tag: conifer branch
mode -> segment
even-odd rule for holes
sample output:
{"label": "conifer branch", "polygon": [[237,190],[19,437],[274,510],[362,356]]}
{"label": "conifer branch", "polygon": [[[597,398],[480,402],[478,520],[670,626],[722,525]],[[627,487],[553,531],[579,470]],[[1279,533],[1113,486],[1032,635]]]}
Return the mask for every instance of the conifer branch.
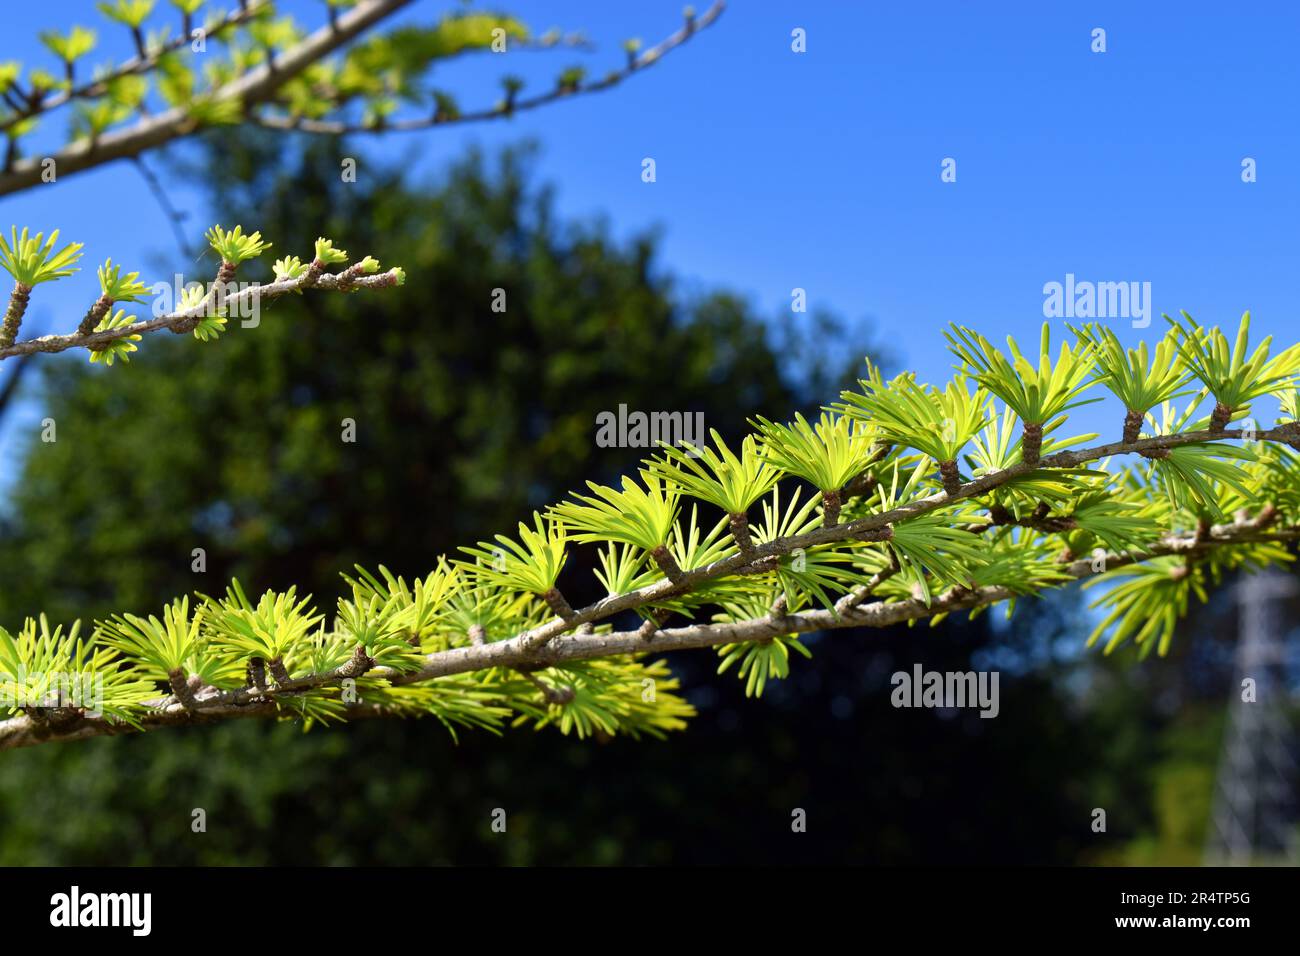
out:
{"label": "conifer branch", "polygon": [[[603,599],[577,611],[567,620],[556,619],[515,638],[527,647],[539,646],[583,623],[593,622],[666,598],[684,588],[693,587],[742,570],[759,560],[787,555],[796,550],[854,540],[892,525],[928,514],[951,503],[982,495],[1043,468],[1067,469],[1106,458],[1189,446],[1213,440],[1240,438],[1242,432],[1229,430],[1217,435],[1203,430],[1141,439],[1131,443],[1118,441],[1087,449],[1058,453],[1040,461],[1037,467],[1021,463],[962,484],[955,494],[938,492],[893,509],[832,526],[825,526],[757,546],[751,557],[737,553],[696,569],[678,572],[676,580],[667,579],[633,591]],[[1254,439],[1263,442],[1286,442],[1299,432],[1294,425],[1286,424],[1255,433]]]}
{"label": "conifer branch", "polygon": [[[154,45],[142,55],[138,52],[135,56],[109,69],[97,72],[92,80],[41,96],[10,104],[13,112],[0,118],[0,132],[7,132],[22,122],[47,114],[78,100],[92,100],[106,95],[114,83],[126,77],[146,75],[155,71],[166,55],[183,49],[192,43],[191,24],[187,17],[179,36]],[[219,39],[226,33],[247,23],[271,9],[273,0],[254,0],[240,9],[229,10],[205,22],[206,39]]]}
{"label": "conifer branch", "polygon": [[[256,258],[267,246],[256,233],[246,238],[239,227],[229,233],[216,226],[208,235],[215,248],[229,241],[235,261],[225,258],[206,293],[164,314],[147,320],[114,321],[113,306],[118,303],[140,303],[149,288],[138,282],[136,272],[124,277],[110,260],[100,271],[101,293],[71,334],[51,334],[17,342],[13,341],[36,283],[76,272],[73,264],[80,255],[80,245],[68,246],[56,261],[49,257],[58,233],[42,246],[40,234],[32,241],[24,230],[25,249],[37,248],[39,252],[5,258],[6,241],[0,236],[0,266],[19,276],[0,335],[0,361],[17,356],[85,348],[95,353],[127,346],[149,333],[165,330],[180,334],[190,332],[205,338],[219,334],[231,314],[246,315],[283,296],[310,290],[343,293],[391,288],[405,283],[405,273],[399,267],[380,272],[378,263],[368,256],[336,273],[324,271],[330,266],[345,264],[349,258],[326,239],[317,242],[319,252],[307,266],[294,257],[278,261],[275,280],[265,283],[251,283],[230,292],[241,260]],[[205,321],[212,327],[196,332]],[[62,271],[49,272],[51,262]],[[240,245],[250,238],[256,240],[250,245]],[[23,281],[30,276],[36,276],[34,282]]]}
{"label": "conifer branch", "polygon": [[[876,374],[813,424],[799,415],[791,426],[758,419],[736,455],[718,436],[696,455],[666,447],[617,489],[594,484],[518,527],[518,535],[463,549],[469,560],[446,561],[412,587],[381,568],[379,577],[359,569],[331,627],[292,589],[250,601],[236,581],[223,600],[173,601],[160,621],[127,615],[100,623],[90,644],[29,618],[17,640],[0,628],[0,686],[32,693],[0,727],[0,748],[250,715],[319,721],[432,712],[451,725],[496,726],[508,716],[581,733],[657,733],[678,728],[689,711],[652,653],[713,646],[755,689],[786,674],[788,652],[810,653],[796,639],[807,632],[910,623],[1033,596],[1083,578],[1110,586],[1099,602],[1112,611],[1090,640],[1111,631],[1109,648],[1131,638],[1143,652],[1166,649],[1176,617],[1226,571],[1289,561],[1300,534],[1300,462],[1290,448],[1300,437],[1300,347],[1271,356],[1265,342],[1249,362],[1224,359],[1215,330],[1171,331],[1172,370],[1127,357],[1128,377],[1113,375],[1115,356],[1084,331],[1077,349],[1065,346],[1049,393],[1009,381],[1002,357],[983,338],[963,329],[959,350],[985,372],[974,395],[960,376],[943,390],[919,387],[909,376],[885,384]],[[1100,383],[1115,393],[1125,409],[1121,440],[1086,447],[1054,436],[1079,392]],[[55,666],[107,676],[111,693],[98,715],[64,702],[50,704],[17,678]],[[599,578],[608,596],[575,611],[557,586],[570,543],[601,546]],[[1230,429],[1193,415],[1208,398],[1244,415],[1252,398],[1280,397],[1283,417],[1272,427]],[[311,264],[293,266],[294,281],[349,283],[367,278],[353,267],[327,274],[346,257],[322,239]],[[27,278],[67,269],[70,254],[25,237],[12,271]],[[213,230],[224,279],[263,247],[259,236]],[[1019,417],[1011,404],[1044,423],[1038,460],[1010,442]],[[1132,436],[1131,411],[1160,401],[1164,422],[1146,413],[1155,434]],[[874,490],[835,503],[827,496],[871,470]],[[1205,385],[1181,416],[1168,401],[1194,377]],[[100,278],[110,299],[130,290],[131,281],[106,268]],[[700,503],[720,512],[711,530],[698,523]],[[616,617],[632,610],[644,624],[618,632]],[[643,700],[639,689],[650,674],[664,692]],[[1005,392],[1011,399],[1000,417],[988,406]],[[1095,464],[1128,458],[1118,474]],[[1235,354],[1246,355],[1247,319]],[[665,627],[672,614],[688,619],[680,627]],[[793,495],[781,482],[805,482]],[[748,523],[755,504],[763,519]]]}
{"label": "conifer branch", "polygon": [[294,131],[322,135],[391,132],[414,132],[444,126],[502,119],[549,105],[568,98],[602,92],[617,86],[633,74],[654,65],[667,54],[716,21],[725,9],[725,0],[717,0],[705,13],[688,19],[684,26],[652,48],[632,57],[624,67],[611,71],[598,80],[574,83],[561,80],[551,91],[524,98],[510,98],[494,106],[466,111],[448,111],[440,106],[427,116],[400,120],[362,123],[282,115],[265,111],[253,112],[247,119],[256,126],[279,131]]}
{"label": "conifer branch", "polygon": [[[263,61],[254,66],[232,60],[208,89],[196,90],[197,77],[185,66],[165,67],[191,42],[188,32],[155,46],[146,45],[140,23],[128,23],[137,46],[137,56],[82,85],[70,80],[65,89],[21,91],[16,82],[0,77],[0,94],[8,102],[9,111],[0,114],[0,133],[7,133],[9,150],[0,175],[0,197],[41,184],[50,162],[61,177],[140,154],[214,125],[247,123],[273,129],[332,134],[426,129],[437,125],[499,118],[551,104],[567,97],[604,91],[656,62],[718,19],[726,4],[719,0],[699,18],[689,14],[683,27],[663,41],[597,80],[585,81],[581,70],[565,70],[553,90],[523,99],[517,95],[518,80],[508,83],[507,98],[495,107],[462,113],[443,93],[435,95],[435,109],[422,117],[392,120],[386,115],[397,98],[408,98],[414,77],[402,77],[403,88],[376,91],[365,84],[381,75],[403,73],[411,64],[394,64],[392,71],[363,66],[343,85],[332,68],[312,70],[373,27],[411,4],[414,0],[361,0],[340,13],[331,6],[328,21],[303,38],[284,21],[270,21],[270,0],[259,0],[215,19],[205,40],[237,31],[251,32]],[[53,155],[20,158],[18,143],[38,118],[69,103],[85,107],[88,129]],[[495,24],[513,34],[517,50],[550,49],[556,44],[531,42],[516,21],[485,14],[467,14],[442,21],[453,30],[472,16],[485,35],[434,48],[431,59],[445,59],[471,49],[489,49],[489,29]],[[169,109],[151,113],[144,106],[144,93],[127,85],[161,73],[167,84]],[[362,96],[372,101],[365,122],[327,118]],[[54,39],[70,76],[74,60],[89,50],[70,51],[67,40]],[[120,126],[122,112],[140,117],[132,126]]]}
{"label": "conifer branch", "polygon": [[[187,108],[178,106],[145,118],[127,129],[85,138],[71,144],[52,156],[20,160],[0,175],[0,197],[41,183],[44,159],[52,157],[61,177],[119,159],[130,158],[194,132],[200,125]],[[266,65],[254,69],[212,92],[211,102],[238,104],[245,110],[271,97],[284,85],[309,67],[391,14],[410,4],[414,0],[362,0],[339,17],[334,25],[322,27],[276,59],[274,69]]]}
{"label": "conifer branch", "polygon": [[[785,635],[851,628],[881,628],[987,606],[1023,596],[1016,590],[1001,585],[973,589],[951,588],[927,604],[922,600],[878,601],[841,608],[774,614],[723,624],[692,624],[677,628],[583,634],[562,639],[543,647],[527,647],[517,640],[477,644],[436,653],[417,672],[399,673],[377,668],[374,675],[389,678],[394,686],[403,687],[493,668],[509,668],[525,671],[528,682],[555,704],[572,700],[572,688],[553,689],[535,677],[535,670],[577,661],[714,647],[741,642],[767,640]],[[65,713],[56,727],[47,718],[23,716],[0,722],[0,751],[59,741],[72,741],[162,727],[207,723],[241,717],[276,717],[274,698],[324,686],[349,675],[337,672],[294,679],[258,694],[247,691],[168,705],[165,698],[154,702],[162,706],[142,716],[139,728],[102,718]],[[1208,540],[1197,541],[1195,535],[1169,535],[1142,553],[1107,553],[1107,569],[1126,567],[1136,562],[1167,555],[1190,556],[1220,547],[1267,542],[1293,542],[1300,538],[1300,525],[1261,534],[1254,519],[1212,527]],[[1063,570],[1073,580],[1093,576],[1095,559],[1080,559]],[[348,717],[384,716],[383,708],[357,707]]]}

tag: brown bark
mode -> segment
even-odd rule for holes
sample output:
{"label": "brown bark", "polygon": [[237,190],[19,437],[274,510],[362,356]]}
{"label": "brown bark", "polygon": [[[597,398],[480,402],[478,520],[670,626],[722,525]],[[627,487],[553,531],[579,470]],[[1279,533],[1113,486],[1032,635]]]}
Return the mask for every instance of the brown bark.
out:
{"label": "brown bark", "polygon": [[1233,413],[1233,409],[1221,402],[1217,402],[1211,416],[1208,430],[1213,434],[1220,434],[1224,432],[1231,419]]}
{"label": "brown bark", "polygon": [[90,335],[107,314],[113,304],[113,300],[108,295],[101,295],[80,322],[77,331],[78,335]]}
{"label": "brown bark", "polygon": [[[529,671],[573,661],[716,646],[746,640],[763,640],[789,633],[804,633],[846,627],[885,627],[1023,596],[1005,586],[986,586],[974,589],[953,588],[937,596],[928,606],[922,602],[881,600],[851,608],[805,610],[774,621],[769,614],[751,620],[726,624],[692,623],[682,627],[656,631],[647,639],[639,630],[592,634],[551,645],[529,644],[520,636],[475,648],[459,647],[433,654],[419,671],[397,674],[383,668],[380,675],[399,686],[496,667],[509,667]],[[70,741],[99,736],[137,732],[135,727],[105,718],[76,717],[57,731],[35,714],[0,722],[0,751],[57,740]],[[176,705],[142,713],[141,722],[145,728],[192,725],[246,717],[271,717],[277,714],[276,704],[245,692],[232,692],[215,699],[201,701],[199,712],[189,712]],[[1191,555],[1205,547],[1186,535],[1170,534],[1147,550],[1142,559],[1167,554]],[[1258,540],[1258,530],[1240,521],[1212,528],[1211,540],[1228,546],[1236,540]],[[1085,578],[1092,574],[1092,560],[1086,557],[1062,567],[1070,577]],[[348,709],[348,718],[388,716],[385,709],[358,705]],[[1131,553],[1108,555],[1108,567],[1119,567],[1141,560]],[[298,688],[330,683],[329,675],[310,675],[299,680]],[[1294,529],[1287,529],[1276,540],[1293,540]],[[1174,576],[1188,574],[1186,564]]]}
{"label": "brown bark", "polygon": [[1023,427],[1022,446],[1022,459],[1026,465],[1036,466],[1040,460],[1043,431],[1042,423],[1034,423],[1026,422]]}
{"label": "brown bark", "polygon": [[186,334],[193,331],[198,325],[202,318],[219,315],[226,306],[226,300],[239,291],[230,289],[237,272],[237,264],[223,261],[207,296],[203,301],[200,314],[175,322],[170,329],[174,334]]}
{"label": "brown bark", "polygon": [[665,545],[659,545],[650,552],[652,557],[660,569],[671,582],[676,583],[682,579],[683,575],[680,567],[671,553]]}
{"label": "brown bark", "polygon": [[337,671],[338,676],[342,678],[356,678],[363,675],[375,666],[375,660],[367,655],[363,645],[357,645],[350,660],[339,667]]}
{"label": "brown bark", "polygon": [[[179,310],[166,315],[155,317],[117,329],[94,333],[89,337],[74,333],[63,335],[47,335],[6,346],[0,344],[0,360],[16,356],[44,353],[56,353],[76,348],[101,346],[109,341],[130,335],[142,335],[167,329],[173,331],[197,325],[197,319],[181,322]],[[311,282],[305,277],[294,280],[278,280],[266,285],[253,285],[237,293],[226,305],[253,301],[267,302],[288,294],[314,287],[326,291],[339,291],[337,281],[333,275],[323,275]],[[370,290],[393,287],[398,284],[397,269],[364,277],[354,283],[355,287]]]}
{"label": "brown bark", "polygon": [[184,672],[180,667],[168,672],[168,682],[172,692],[180,703],[188,710],[197,710],[197,704],[193,688]]}
{"label": "brown bark", "polygon": [[[412,0],[375,0],[356,6],[341,14],[334,25],[326,24],[277,57],[273,69],[265,63],[218,87],[215,95],[223,101],[240,101],[246,110],[273,99],[286,84],[372,26],[414,1]],[[123,158],[129,158],[195,132],[199,127],[187,107],[181,105],[153,114],[134,124],[107,132],[92,142],[84,138],[70,143],[54,156],[60,178]],[[5,195],[38,185],[43,171],[42,156],[33,156],[18,162],[0,176],[0,195]]]}
{"label": "brown bark", "polygon": [[637,631],[638,636],[648,641],[659,631],[670,616],[670,612],[665,609],[651,609]]}
{"label": "brown bark", "polygon": [[742,554],[750,554],[754,549],[753,541],[749,528],[748,516],[743,513],[734,513],[729,516],[730,529],[739,549]]}
{"label": "brown bark", "polygon": [[1125,417],[1122,437],[1123,443],[1130,444],[1138,440],[1144,419],[1143,413],[1129,408]]}
{"label": "brown bark", "polygon": [[1300,451],[1300,421],[1285,423],[1278,425],[1276,430],[1281,434],[1281,440],[1298,451]]}
{"label": "brown bark", "polygon": [[822,490],[823,509],[823,525],[828,528],[838,525],[842,502],[841,496],[837,490]]}
{"label": "brown bark", "polygon": [[281,658],[274,658],[267,661],[267,667],[278,685],[284,685],[289,683],[292,679]]}
{"label": "brown bark", "polygon": [[21,322],[29,303],[32,287],[21,283],[15,283],[3,321],[3,326],[0,330],[0,348],[11,346],[15,341],[21,326]]}
{"label": "brown bark", "polygon": [[1279,511],[1273,503],[1267,502],[1260,510],[1253,521],[1253,526],[1258,530],[1262,530],[1268,528],[1276,522],[1280,516]]}
{"label": "brown bark", "polygon": [[552,612],[564,620],[568,620],[575,616],[572,607],[557,588],[552,587],[545,592],[541,596]]}
{"label": "brown bark", "polygon": [[958,465],[955,460],[939,461],[939,472],[944,490],[950,496],[955,497],[959,492],[962,485]]}

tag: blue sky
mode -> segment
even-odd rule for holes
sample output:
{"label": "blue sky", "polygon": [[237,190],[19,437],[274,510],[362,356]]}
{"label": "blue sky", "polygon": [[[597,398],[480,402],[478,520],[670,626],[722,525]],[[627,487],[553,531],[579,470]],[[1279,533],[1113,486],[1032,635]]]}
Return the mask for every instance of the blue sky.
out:
{"label": "blue sky", "polygon": [[[1292,43],[1300,31],[1300,4],[1259,4],[1231,11],[1208,4],[734,2],[716,26],[621,88],[496,123],[366,140],[359,153],[386,159],[414,157],[415,173],[438,169],[472,142],[491,147],[535,136],[543,146],[539,174],[557,186],[560,208],[569,215],[606,215],[619,234],[663,227],[665,265],[694,286],[736,288],[769,312],[789,308],[791,289],[806,288],[811,305],[870,320],[901,363],[930,381],[946,377],[951,363],[939,330],[954,319],[998,338],[1009,333],[1032,340],[1043,320],[1043,285],[1072,273],[1081,280],[1150,282],[1156,319],[1144,332],[1113,322],[1125,342],[1162,334],[1159,312],[1186,309],[1202,321],[1233,323],[1249,307],[1258,330],[1292,342],[1299,328],[1294,283],[1300,258],[1300,130],[1295,106],[1300,74]],[[134,168],[121,164],[0,202],[0,226],[56,227],[87,244],[88,262],[111,256],[136,268],[176,254],[166,224]],[[524,0],[507,6],[536,27],[582,28],[599,47],[595,52],[481,57],[452,66],[439,76],[467,104],[496,100],[495,77],[508,70],[545,82],[567,64],[580,61],[599,73],[623,60],[618,42],[631,35],[653,42],[680,23],[679,0],[614,3]],[[48,60],[34,40],[37,31],[96,19],[90,0],[47,0],[40,4],[6,4],[2,59]],[[69,329],[95,295],[93,272],[85,272],[35,300],[32,324],[42,332]],[[12,418],[0,445],[7,472],[16,427],[31,427],[39,409]],[[201,198],[173,183],[174,198],[204,220]],[[418,0],[409,18],[433,17],[454,4]],[[301,0],[281,7],[316,19],[320,4]],[[642,158],[656,159],[658,182],[641,182]],[[1240,181],[1245,156],[1258,162],[1258,182]],[[807,53],[791,52],[791,30],[806,30]],[[957,160],[957,182],[940,182],[940,163]],[[1107,52],[1091,52],[1091,31],[1105,28]],[[126,48],[105,36],[105,51]]]}

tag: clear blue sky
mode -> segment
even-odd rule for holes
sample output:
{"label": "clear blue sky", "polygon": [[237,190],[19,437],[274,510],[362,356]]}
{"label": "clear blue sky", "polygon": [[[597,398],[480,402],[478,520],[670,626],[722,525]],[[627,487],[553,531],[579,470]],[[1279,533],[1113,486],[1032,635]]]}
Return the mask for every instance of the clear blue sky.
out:
{"label": "clear blue sky", "polygon": [[[493,146],[535,136],[544,146],[539,173],[558,186],[561,210],[573,215],[605,214],[621,235],[657,224],[664,228],[665,266],[697,285],[737,288],[766,310],[788,309],[792,287],[806,288],[811,301],[855,319],[867,316],[903,363],[931,381],[946,376],[950,363],[939,330],[953,319],[991,334],[1034,337],[1043,319],[1043,285],[1071,273],[1086,280],[1151,282],[1156,319],[1144,333],[1114,322],[1125,341],[1162,333],[1159,312],[1186,309],[1203,321],[1233,322],[1249,307],[1258,329],[1291,342],[1300,330],[1294,283],[1300,261],[1300,124],[1298,120],[1300,3],[1265,3],[1227,9],[1215,4],[734,2],[718,24],[655,67],[610,93],[574,100],[504,122],[368,141],[363,151],[392,158],[418,154],[417,166],[434,171],[471,143]],[[140,266],[175,252],[164,221],[134,169],[119,165],[0,203],[0,225],[57,226],[87,244],[88,262],[107,256]],[[575,60],[599,72],[623,60],[618,41],[632,35],[652,42],[680,24],[680,0],[625,3],[524,0],[506,5],[537,27],[582,28],[600,47],[595,53],[524,54],[511,61],[488,55],[450,67],[444,77],[466,104],[496,100],[495,76],[507,70],[543,80]],[[46,57],[33,41],[37,30],[92,20],[91,0],[47,0],[39,4],[7,3],[0,59]],[[41,331],[71,328],[94,294],[92,271],[39,298],[32,314]],[[419,0],[410,16],[432,17],[453,5]],[[647,155],[657,160],[658,182],[642,183],[639,164]],[[176,199],[204,217],[198,196],[175,183]],[[1242,158],[1258,161],[1258,183],[1241,182]],[[957,183],[940,182],[940,162],[957,159]],[[791,29],[807,30],[807,53],[791,52]],[[1094,27],[1107,30],[1107,53],[1089,50]],[[302,0],[281,6],[316,17],[320,5]],[[14,447],[10,434],[0,438],[6,470]]]}

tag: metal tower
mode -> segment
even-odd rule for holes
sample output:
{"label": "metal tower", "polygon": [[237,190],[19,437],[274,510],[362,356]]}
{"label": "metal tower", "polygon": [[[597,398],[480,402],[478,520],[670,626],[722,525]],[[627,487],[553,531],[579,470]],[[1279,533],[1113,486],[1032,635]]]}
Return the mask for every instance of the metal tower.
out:
{"label": "metal tower", "polygon": [[[1212,865],[1297,864],[1300,860],[1300,843],[1297,839],[1296,769],[1287,712],[1288,696],[1284,659],[1286,627],[1283,601],[1297,590],[1295,579],[1272,568],[1243,578],[1234,588],[1239,610],[1240,631],[1236,655],[1236,673],[1217,781],[1205,862]],[[1255,680],[1254,702],[1244,700],[1243,681],[1248,678]]]}

